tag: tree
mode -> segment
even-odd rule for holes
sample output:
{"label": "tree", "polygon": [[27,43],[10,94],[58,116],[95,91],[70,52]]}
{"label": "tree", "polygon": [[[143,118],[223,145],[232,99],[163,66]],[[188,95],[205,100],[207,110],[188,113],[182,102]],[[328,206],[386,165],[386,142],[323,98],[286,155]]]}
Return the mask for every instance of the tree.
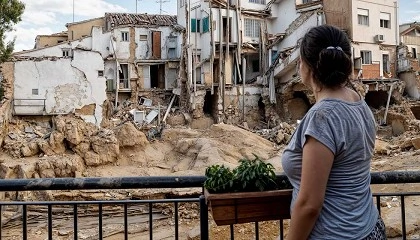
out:
{"label": "tree", "polygon": [[21,21],[21,17],[24,11],[25,7],[24,3],[18,0],[0,0],[0,63],[7,61],[13,52],[15,39],[6,43],[6,33],[12,31],[14,25]]}

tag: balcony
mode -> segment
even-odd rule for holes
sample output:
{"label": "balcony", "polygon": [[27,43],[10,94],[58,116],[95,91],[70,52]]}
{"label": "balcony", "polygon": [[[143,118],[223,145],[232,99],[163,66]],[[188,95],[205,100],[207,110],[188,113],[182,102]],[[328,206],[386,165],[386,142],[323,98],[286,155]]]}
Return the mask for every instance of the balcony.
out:
{"label": "balcony", "polygon": [[[55,201],[7,201],[0,202],[2,213],[0,217],[2,224],[0,228],[0,239],[26,239],[36,237],[36,239],[58,239],[56,234],[64,236],[68,239],[108,239],[114,237],[113,239],[153,239],[161,239],[162,237],[155,226],[165,227],[166,239],[187,239],[186,233],[187,229],[180,224],[188,219],[187,215],[182,211],[189,209],[188,215],[196,216],[200,239],[207,240],[214,229],[221,230],[219,227],[215,227],[208,213],[208,207],[203,196],[199,194],[192,194],[185,197],[175,196],[175,198],[157,199],[150,196],[145,200],[140,200],[127,194],[124,200]],[[198,189],[202,188],[205,176],[184,176],[182,177],[134,177],[112,178],[66,178],[44,179],[12,179],[0,180],[3,192],[28,192],[50,190],[63,190],[67,192],[71,190],[82,190],[87,194],[87,190],[100,189],[106,189],[121,193],[130,193],[127,189],[151,189],[155,192],[165,189]],[[413,207],[414,196],[420,196],[420,192],[402,192],[400,188],[395,188],[394,184],[415,183],[420,183],[420,172],[399,171],[397,172],[371,173],[371,184],[389,184],[396,192],[382,193],[374,193],[374,199],[379,212],[388,211],[390,207],[380,200],[392,199],[393,208],[399,207],[401,223],[400,227],[402,239],[407,239],[407,220],[414,220],[406,217],[407,208]],[[256,222],[251,225],[256,228],[250,232],[255,236],[246,239],[259,239],[261,223]],[[274,234],[280,234],[282,240],[285,227],[283,223],[283,219],[277,222],[278,229]],[[242,226],[230,225],[230,236],[233,240],[238,233],[237,228]],[[285,175],[278,175],[276,180],[280,183],[287,181]],[[104,199],[113,197],[107,191],[101,191]],[[386,225],[392,223],[385,221]],[[163,226],[161,221],[165,221]],[[229,234],[229,229],[225,229]],[[111,224],[114,228],[110,229]]]}

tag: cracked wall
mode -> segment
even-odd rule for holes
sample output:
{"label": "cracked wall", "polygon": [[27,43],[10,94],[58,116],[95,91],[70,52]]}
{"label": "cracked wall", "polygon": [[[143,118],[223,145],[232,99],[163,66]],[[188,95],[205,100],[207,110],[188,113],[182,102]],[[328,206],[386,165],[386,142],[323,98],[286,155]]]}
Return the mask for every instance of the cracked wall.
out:
{"label": "cracked wall", "polygon": [[[104,71],[104,62],[100,53],[96,52],[79,50],[74,50],[73,58],[61,58],[53,60],[47,59],[39,59],[35,61],[28,60],[15,62],[14,99],[25,99],[20,101],[20,105],[31,105],[29,106],[15,106],[16,113],[22,115],[46,115],[65,114],[73,112],[79,113],[84,120],[100,126],[102,119],[102,105],[107,98],[106,93],[106,79],[102,76],[98,76],[98,71]],[[93,104],[95,106],[94,111],[84,111],[88,106],[92,107]],[[45,99],[45,112],[42,106],[38,106],[44,101],[35,99]]]}

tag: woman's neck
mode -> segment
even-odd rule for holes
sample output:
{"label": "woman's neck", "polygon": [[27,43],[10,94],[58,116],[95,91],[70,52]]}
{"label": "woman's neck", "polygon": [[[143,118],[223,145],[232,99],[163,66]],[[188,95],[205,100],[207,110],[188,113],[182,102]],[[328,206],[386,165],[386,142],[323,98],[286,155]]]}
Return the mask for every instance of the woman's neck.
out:
{"label": "woman's neck", "polygon": [[318,90],[315,90],[318,88],[315,88],[314,92],[313,90],[316,101],[317,102],[327,98],[331,98],[338,99],[349,102],[355,102],[360,101],[360,96],[354,91],[344,86],[341,87],[332,89],[330,88],[323,87]]}

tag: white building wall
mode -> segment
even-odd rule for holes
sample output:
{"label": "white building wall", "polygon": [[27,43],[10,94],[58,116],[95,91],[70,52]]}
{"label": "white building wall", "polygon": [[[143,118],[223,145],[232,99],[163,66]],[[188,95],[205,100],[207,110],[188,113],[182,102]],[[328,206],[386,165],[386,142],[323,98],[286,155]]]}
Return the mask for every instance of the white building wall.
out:
{"label": "white building wall", "polygon": [[285,33],[285,31],[294,20],[299,17],[300,14],[297,13],[295,3],[294,1],[281,1],[278,3],[274,3],[271,8],[272,10],[272,15],[274,18],[269,19],[268,24],[268,29],[269,33]]}
{"label": "white building wall", "polygon": [[[381,44],[394,45],[398,45],[399,42],[398,25],[396,14],[396,9],[395,0],[387,0],[375,1],[371,0],[367,1],[363,0],[353,0],[352,7],[353,41],[357,42],[376,43],[374,39],[375,35],[381,34],[384,35],[384,39],[385,41]],[[365,9],[369,10],[369,26],[361,25],[358,24],[358,9]],[[385,13],[389,13],[391,18],[390,22],[390,28],[380,28],[380,14],[381,12]]]}
{"label": "white building wall", "polygon": [[[129,47],[130,43],[130,29],[129,27],[125,27],[123,28],[119,28],[112,30],[112,35],[115,40],[115,44],[116,50],[115,48],[116,58],[120,60],[123,59],[128,59],[130,56],[130,51]],[[129,33],[128,37],[128,41],[122,41],[122,32],[127,32]]]}
{"label": "white building wall", "polygon": [[[90,104],[95,104],[95,110],[93,115],[86,115],[82,116],[85,120],[98,125],[102,122],[102,105],[106,98],[106,82],[105,77],[98,77],[98,70],[104,70],[104,63],[100,53],[80,50],[75,50],[73,60],[69,58],[62,58],[55,60],[27,61],[20,61],[15,63],[15,80],[14,85],[15,89],[14,94],[14,99],[45,99],[46,110],[46,114],[66,114]],[[16,109],[17,113],[36,113],[37,107],[21,107]],[[32,89],[38,89],[38,95],[34,95]]]}
{"label": "white building wall", "polygon": [[[227,17],[227,9],[221,9],[220,12],[222,14],[219,14],[219,9],[217,8],[212,8],[213,21],[215,22],[214,37],[214,38],[216,42],[220,42],[220,40],[224,41],[222,37],[222,39],[220,39],[220,15],[223,17]],[[238,30],[237,16],[235,11],[233,10],[229,10],[229,14],[231,21],[230,20],[231,36],[231,43],[238,43],[239,40],[237,32]],[[239,22],[239,26],[243,26],[243,23]]]}

